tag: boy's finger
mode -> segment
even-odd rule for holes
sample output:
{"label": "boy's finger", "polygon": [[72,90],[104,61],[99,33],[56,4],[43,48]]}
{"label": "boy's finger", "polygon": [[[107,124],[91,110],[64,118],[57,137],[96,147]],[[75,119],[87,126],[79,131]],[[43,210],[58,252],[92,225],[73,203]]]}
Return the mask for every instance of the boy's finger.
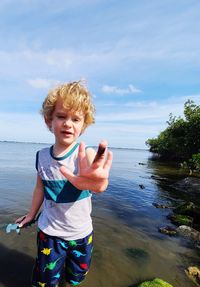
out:
{"label": "boy's finger", "polygon": [[25,223],[20,222],[22,223],[18,224],[19,228],[22,228]]}
{"label": "boy's finger", "polygon": [[109,171],[112,165],[113,155],[114,154],[110,151],[108,151],[107,159],[106,160],[103,167],[105,169],[108,171]]}
{"label": "boy's finger", "polygon": [[79,161],[79,169],[82,169],[87,163],[86,153],[85,148],[85,143],[83,142],[81,142],[79,146],[79,153],[78,157]]}
{"label": "boy's finger", "polygon": [[23,220],[18,224],[19,228],[22,228],[28,221],[27,222],[26,218],[25,216],[24,220]]}
{"label": "boy's finger", "polygon": [[73,184],[74,180],[76,176],[69,170],[67,169],[63,166],[61,166],[59,170],[60,170],[60,171],[66,178],[67,179]]}
{"label": "boy's finger", "polygon": [[82,159],[85,155],[85,143],[83,142],[81,142],[79,146],[79,157]]}
{"label": "boy's finger", "polygon": [[27,216],[23,216],[19,218],[15,221],[16,225],[17,223],[21,223],[26,217]]}

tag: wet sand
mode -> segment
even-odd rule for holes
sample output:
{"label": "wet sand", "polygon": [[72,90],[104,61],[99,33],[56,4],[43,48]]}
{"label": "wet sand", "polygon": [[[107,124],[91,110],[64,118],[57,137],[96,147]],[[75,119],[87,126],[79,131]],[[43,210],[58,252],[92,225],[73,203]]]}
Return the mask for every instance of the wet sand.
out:
{"label": "wet sand", "polygon": [[[167,281],[175,287],[193,287],[194,285],[186,276],[184,270],[189,264],[198,260],[198,256],[193,249],[184,244],[179,240],[170,238],[165,236],[161,238],[153,238],[137,230],[133,230],[110,216],[104,214],[103,216],[95,215],[93,217],[95,236],[95,241],[94,252],[91,269],[85,280],[80,286],[87,287],[135,287],[139,283],[145,280],[159,277]],[[0,231],[0,287],[26,287],[30,286],[30,278],[36,252],[36,225],[23,230],[20,236],[14,232],[7,234],[2,227]],[[60,287],[66,286],[62,282]]]}

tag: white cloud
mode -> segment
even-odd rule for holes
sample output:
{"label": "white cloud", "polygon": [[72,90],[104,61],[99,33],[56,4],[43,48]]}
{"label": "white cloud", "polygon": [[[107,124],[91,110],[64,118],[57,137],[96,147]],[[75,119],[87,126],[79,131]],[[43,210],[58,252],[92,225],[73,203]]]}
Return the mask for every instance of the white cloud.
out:
{"label": "white cloud", "polygon": [[[157,131],[165,124],[170,112],[177,116],[182,114],[184,102],[189,98],[198,103],[200,94],[181,97],[182,91],[193,91],[199,93],[199,82],[198,75],[200,59],[199,55],[200,41],[198,25],[200,0],[194,0],[192,6],[187,0],[183,0],[184,4],[178,4],[174,7],[173,0],[163,1],[156,0],[151,3],[145,0],[140,2],[128,1],[126,7],[118,1],[115,5],[110,5],[104,0],[78,0],[60,1],[59,6],[56,0],[49,1],[43,0],[2,0],[0,4],[1,22],[1,38],[7,40],[2,42],[0,53],[1,103],[1,110],[11,110],[9,102],[16,102],[22,115],[24,111],[30,110],[37,105],[36,101],[41,100],[43,91],[37,91],[33,89],[48,89],[58,83],[56,79],[63,81],[78,79],[85,77],[92,86],[93,91],[97,96],[97,124],[92,133],[88,132],[92,140],[102,136],[107,137],[117,145],[122,145],[129,141],[130,135],[136,144],[138,138],[145,138],[147,133],[156,135]],[[16,110],[14,114],[4,115],[4,119],[0,116],[1,128],[1,139],[5,137],[36,140],[50,134],[41,130],[41,119],[37,120],[28,116],[16,115]],[[106,83],[102,88],[102,93],[109,95],[105,101],[105,97],[98,97],[99,86]],[[134,101],[134,95],[139,95],[139,101]],[[140,85],[141,89],[131,84],[126,83],[134,83]],[[165,99],[173,94],[176,98]],[[33,24],[37,15],[37,25]],[[27,107],[27,93],[29,102]]]}
{"label": "white cloud", "polygon": [[200,97],[199,93],[194,95],[183,96],[177,97],[173,97],[160,101],[155,101],[129,102],[125,104],[120,104],[120,108],[117,102],[110,104],[112,107],[108,113],[102,113],[97,115],[97,120],[101,122],[107,122],[109,119],[109,122],[141,121],[144,123],[148,124],[148,121],[156,123],[161,123],[165,124],[169,117],[170,112],[175,116],[183,116],[184,104],[188,99],[193,100],[196,104],[200,104]]}
{"label": "white cloud", "polygon": [[96,124],[88,128],[88,130],[82,135],[82,139],[87,143],[93,145],[97,145],[101,140],[106,139],[108,142],[109,146],[114,147],[119,147],[140,148],[148,148],[145,144],[148,138],[154,137],[158,134],[161,129],[161,125],[151,125],[150,123],[142,124],[132,124],[126,125],[109,123],[111,124],[103,124],[97,121]]}
{"label": "white cloud", "polygon": [[[146,139],[152,137],[159,131],[160,125],[152,125],[148,122],[144,124],[131,124],[127,125],[111,123],[102,123],[97,121],[95,125],[90,126],[81,137],[79,140],[84,140],[87,144],[92,145],[97,145],[103,138],[109,141],[110,146],[121,147],[127,147],[146,148],[145,143]],[[42,118],[38,114],[4,113],[0,113],[0,120],[1,124],[0,129],[0,140],[5,140],[24,141],[42,143],[54,143],[54,136],[50,133],[45,124]]]}
{"label": "white cloud", "polygon": [[34,88],[39,89],[48,89],[57,85],[61,82],[56,80],[51,79],[37,78],[34,79],[31,79],[27,80],[27,83]]}
{"label": "white cloud", "polygon": [[65,67],[69,67],[70,65],[77,55],[76,55],[68,50],[58,49],[50,49],[44,52],[39,50],[37,51],[31,49],[27,49],[19,52],[18,54],[21,59],[22,56],[25,60],[30,61],[37,61],[39,65],[39,62],[42,62],[49,66],[57,66],[64,65]]}
{"label": "white cloud", "polygon": [[138,89],[131,84],[128,87],[123,89],[115,86],[105,85],[103,85],[102,89],[101,89],[103,93],[110,94],[122,95],[129,94],[134,94],[142,92],[140,91],[142,90]]}
{"label": "white cloud", "polygon": [[58,2],[55,0],[48,1],[44,0],[28,0],[30,1],[24,0],[1,0],[0,5],[0,9],[5,8],[11,8],[8,6],[16,7],[16,5],[19,10],[25,11],[31,8],[40,7],[40,10],[44,11],[44,10],[52,13],[56,13],[64,11],[68,9],[76,8],[89,5],[95,5],[103,1],[101,0],[76,0],[60,1],[58,6]]}
{"label": "white cloud", "polygon": [[[117,104],[112,111],[116,109],[116,112],[105,113],[104,111],[97,116],[96,123],[88,128],[81,138],[88,144],[92,145],[96,145],[103,139],[107,139],[111,147],[112,146],[119,147],[142,148],[147,148],[145,141],[149,138],[156,137],[167,126],[166,122],[169,118],[169,113],[171,112],[176,116],[181,115],[183,111],[183,103],[189,98],[195,100],[195,102],[200,104],[200,94],[186,96],[178,98],[171,98],[167,100],[150,102],[145,101],[136,103],[136,107],[130,106],[126,107],[120,106],[121,111],[117,111]],[[11,140],[53,143],[54,139],[52,134],[47,129],[42,118],[38,114],[8,113],[0,113],[0,140]],[[128,113],[126,110],[128,108]]]}
{"label": "white cloud", "polygon": [[120,122],[133,121],[148,121],[160,122],[164,121],[165,122],[168,118],[170,112],[169,108],[167,111],[164,107],[164,110],[161,106],[159,110],[153,110],[149,111],[149,109],[143,110],[132,111],[126,112],[127,111],[117,112],[113,112],[106,114],[102,114],[97,116],[97,120],[101,122],[117,122],[122,121]]}

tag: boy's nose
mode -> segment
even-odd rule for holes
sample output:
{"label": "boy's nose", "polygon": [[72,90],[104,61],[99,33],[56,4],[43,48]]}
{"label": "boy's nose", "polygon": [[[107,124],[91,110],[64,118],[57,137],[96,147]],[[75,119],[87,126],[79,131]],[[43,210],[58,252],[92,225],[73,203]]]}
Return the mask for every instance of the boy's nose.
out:
{"label": "boy's nose", "polygon": [[70,126],[71,124],[71,120],[70,119],[66,119],[64,122],[64,126]]}

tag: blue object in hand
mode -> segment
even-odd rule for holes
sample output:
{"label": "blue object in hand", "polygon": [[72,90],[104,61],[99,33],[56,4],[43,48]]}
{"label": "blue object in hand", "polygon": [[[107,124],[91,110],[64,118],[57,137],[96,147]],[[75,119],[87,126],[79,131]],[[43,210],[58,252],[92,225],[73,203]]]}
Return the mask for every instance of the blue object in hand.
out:
{"label": "blue object in hand", "polygon": [[[20,229],[19,224],[8,224],[6,228],[6,233],[10,233],[10,232],[15,230],[17,234],[20,234],[21,227]],[[28,227],[35,223],[37,220],[38,222],[39,215],[40,217],[41,212],[37,215],[36,219],[34,219],[27,223],[22,226],[24,227]],[[21,223],[26,217],[25,215],[19,223]]]}
{"label": "blue object in hand", "polygon": [[17,234],[20,234],[20,226],[19,228],[18,224],[8,224],[6,228],[6,233],[10,233],[10,232],[15,230]]}

